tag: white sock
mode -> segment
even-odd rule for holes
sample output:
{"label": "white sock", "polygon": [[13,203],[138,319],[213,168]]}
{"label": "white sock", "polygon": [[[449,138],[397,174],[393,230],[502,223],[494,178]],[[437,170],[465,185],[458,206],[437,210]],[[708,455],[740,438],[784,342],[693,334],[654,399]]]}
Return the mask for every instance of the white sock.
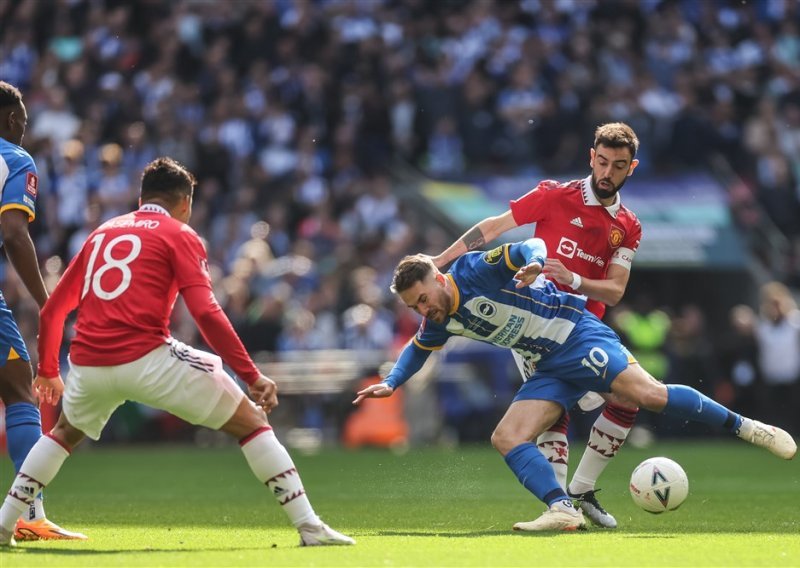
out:
{"label": "white sock", "polygon": [[570,483],[569,492],[574,495],[586,492],[594,489],[597,480],[613,457],[615,457],[630,431],[630,427],[623,427],[610,420],[601,414],[592,428],[586,449]]}
{"label": "white sock", "polygon": [[572,514],[573,515],[578,515],[577,510],[574,506],[572,500],[568,499],[554,502],[551,508],[555,509]]}
{"label": "white sock", "polygon": [[548,430],[539,436],[537,440],[537,445],[539,449],[552,465],[557,481],[562,489],[566,489],[566,485],[568,470],[569,445],[567,437],[565,433]]}
{"label": "white sock", "polygon": [[746,441],[751,441],[752,433],[754,429],[754,422],[750,419],[742,416],[742,422],[738,430],[735,432],[737,436]]}
{"label": "white sock", "polygon": [[26,511],[35,506],[35,496],[39,494],[43,488],[51,482],[58,472],[69,454],[66,448],[48,436],[42,436],[30,451],[23,463],[0,510],[0,525],[3,529],[13,531],[17,519]]}
{"label": "white sock", "polygon": [[26,519],[29,521],[39,520],[45,518],[45,514],[42,495],[40,493],[35,499],[33,504],[29,508],[26,514]]}
{"label": "white sock", "polygon": [[290,456],[286,450],[277,439],[273,431],[269,429],[258,433],[244,442],[241,447],[248,464],[255,475],[274,495],[294,526],[298,527],[304,523],[319,524],[321,521],[314,511],[306,495],[300,477]]}

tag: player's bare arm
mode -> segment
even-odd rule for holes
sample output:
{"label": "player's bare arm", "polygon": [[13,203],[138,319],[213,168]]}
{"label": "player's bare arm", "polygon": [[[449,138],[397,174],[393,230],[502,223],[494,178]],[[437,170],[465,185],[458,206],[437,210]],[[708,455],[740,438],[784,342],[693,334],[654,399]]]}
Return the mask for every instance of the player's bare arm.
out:
{"label": "player's bare arm", "polygon": [[53,377],[46,377],[37,374],[33,384],[33,390],[37,397],[41,402],[45,402],[52,405],[56,405],[59,401],[64,390],[64,384],[60,374]]}
{"label": "player's bare arm", "polygon": [[366,398],[385,398],[391,396],[395,392],[393,388],[384,383],[377,383],[357,392],[357,397],[352,403],[357,406]]}
{"label": "player's bare arm", "polygon": [[599,301],[609,306],[614,306],[620,301],[624,294],[631,272],[625,267],[612,263],[609,268],[605,279],[593,279],[582,277],[576,279],[574,273],[565,267],[559,259],[547,259],[543,272],[546,277],[559,283],[571,287],[577,292],[586,296],[591,299]]}
{"label": "player's bare arm", "polygon": [[8,209],[0,214],[0,229],[2,233],[4,247],[9,260],[14,267],[28,291],[41,309],[47,299],[47,292],[39,268],[35,247],[28,230],[28,213],[20,209]]}
{"label": "player's bare arm", "polygon": [[459,239],[444,251],[431,259],[438,269],[453,261],[467,252],[481,248],[485,244],[492,241],[505,232],[518,226],[510,209],[501,215],[486,218],[471,228]]}

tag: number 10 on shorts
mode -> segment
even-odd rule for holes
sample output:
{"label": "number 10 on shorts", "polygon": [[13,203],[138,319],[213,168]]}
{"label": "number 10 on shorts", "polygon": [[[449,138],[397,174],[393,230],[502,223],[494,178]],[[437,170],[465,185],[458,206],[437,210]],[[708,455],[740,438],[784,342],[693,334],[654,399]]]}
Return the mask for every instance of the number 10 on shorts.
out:
{"label": "number 10 on shorts", "polygon": [[605,375],[606,367],[609,361],[609,357],[605,350],[598,347],[591,348],[587,357],[582,358],[581,363],[583,366],[589,369],[597,376]]}

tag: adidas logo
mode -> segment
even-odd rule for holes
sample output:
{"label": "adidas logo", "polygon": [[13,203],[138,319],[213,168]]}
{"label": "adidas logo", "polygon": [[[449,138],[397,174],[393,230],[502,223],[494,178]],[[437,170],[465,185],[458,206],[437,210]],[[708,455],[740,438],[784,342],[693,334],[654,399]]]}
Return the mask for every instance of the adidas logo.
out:
{"label": "adidas logo", "polygon": [[570,223],[571,224],[580,228],[583,228],[583,224],[581,218],[579,217],[575,217],[577,218],[572,219]]}

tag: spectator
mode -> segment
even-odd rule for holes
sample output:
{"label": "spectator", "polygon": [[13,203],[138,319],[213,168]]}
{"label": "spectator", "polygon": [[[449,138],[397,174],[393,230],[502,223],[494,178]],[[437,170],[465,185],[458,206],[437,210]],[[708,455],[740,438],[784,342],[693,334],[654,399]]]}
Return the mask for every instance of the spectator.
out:
{"label": "spectator", "polygon": [[790,431],[798,432],[800,427],[800,360],[800,311],[789,290],[785,285],[772,281],[761,288],[761,304],[759,321],[756,327],[756,336],[759,348],[759,369],[763,379],[760,407],[762,416],[768,416],[777,425],[782,425]]}

